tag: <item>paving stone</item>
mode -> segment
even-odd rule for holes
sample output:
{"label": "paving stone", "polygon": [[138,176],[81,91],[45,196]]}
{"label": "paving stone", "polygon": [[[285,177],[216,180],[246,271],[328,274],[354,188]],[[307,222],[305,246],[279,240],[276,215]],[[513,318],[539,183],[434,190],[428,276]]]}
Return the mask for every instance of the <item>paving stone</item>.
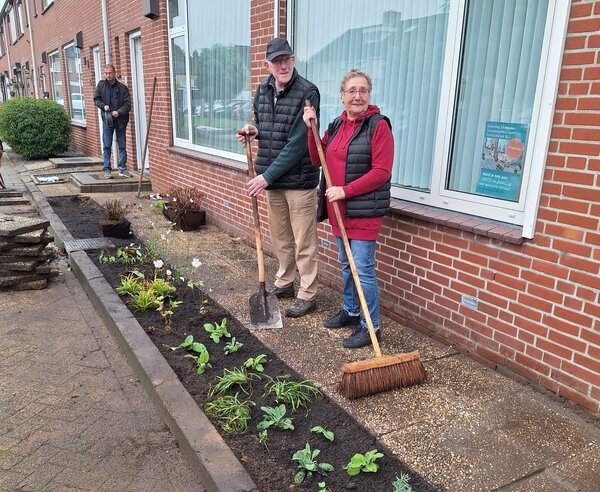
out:
{"label": "paving stone", "polygon": [[0,237],[12,237],[40,229],[46,229],[49,225],[49,221],[37,218],[31,218],[14,216],[9,220],[0,220]]}

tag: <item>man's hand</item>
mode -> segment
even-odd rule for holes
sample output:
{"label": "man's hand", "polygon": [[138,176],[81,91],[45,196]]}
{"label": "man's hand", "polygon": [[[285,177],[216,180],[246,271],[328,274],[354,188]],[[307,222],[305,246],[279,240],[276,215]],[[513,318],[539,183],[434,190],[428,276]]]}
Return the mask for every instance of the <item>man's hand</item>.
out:
{"label": "man's hand", "polygon": [[114,111],[111,113],[114,118],[117,118],[119,115],[118,111]]}
{"label": "man's hand", "polygon": [[109,111],[110,107],[107,105],[104,106],[104,111]]}
{"label": "man's hand", "polygon": [[251,141],[255,139],[258,133],[258,131],[256,127],[252,125],[246,125],[236,133],[236,137],[239,142],[245,147],[246,140],[245,139],[246,135],[249,136],[250,140]]}
{"label": "man's hand", "polygon": [[259,175],[247,182],[248,196],[256,196],[263,190],[268,186],[268,184],[262,175]]}
{"label": "man's hand", "polygon": [[343,187],[339,187],[335,186],[333,187],[327,188],[325,194],[329,202],[332,202],[345,199],[345,193],[343,189]]}

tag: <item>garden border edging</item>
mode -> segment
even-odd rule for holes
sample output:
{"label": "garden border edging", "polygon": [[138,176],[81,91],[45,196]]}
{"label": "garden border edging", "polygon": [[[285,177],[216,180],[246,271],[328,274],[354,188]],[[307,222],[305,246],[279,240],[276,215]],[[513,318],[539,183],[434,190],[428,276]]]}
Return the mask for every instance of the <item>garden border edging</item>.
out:
{"label": "garden border edging", "polygon": [[[146,392],[173,434],[192,469],[202,477],[207,492],[258,492],[258,488],[246,470],[227,445],[210,421],[201,410],[135,318],[84,250],[69,253],[68,261],[74,273],[100,317],[104,321],[135,374],[139,379]],[[70,235],[41,192],[28,187],[40,214],[50,221],[56,244],[62,245],[66,239],[60,237],[63,231]]]}

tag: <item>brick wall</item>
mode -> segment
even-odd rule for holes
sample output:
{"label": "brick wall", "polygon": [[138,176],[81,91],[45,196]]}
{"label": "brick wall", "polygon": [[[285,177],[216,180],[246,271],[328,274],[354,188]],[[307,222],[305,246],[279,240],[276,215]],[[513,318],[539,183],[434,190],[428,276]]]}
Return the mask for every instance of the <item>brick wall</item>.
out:
{"label": "brick wall", "polygon": [[[598,413],[600,402],[600,192],[600,4],[600,0],[573,1],[566,43],[553,128],[534,239],[518,245],[418,218],[399,212],[385,219],[376,255],[383,313],[429,336],[451,344],[486,365],[521,376]],[[161,16],[155,22],[142,18],[137,2],[109,1],[112,54],[118,46],[119,71],[130,81],[128,31],[142,27],[146,95],[149,102],[153,76],[159,78],[149,148],[153,189],[162,193],[172,185],[197,187],[204,191],[208,220],[254,244],[250,202],[243,189],[248,178],[245,165],[172,146],[172,131],[165,1],[161,1]],[[265,48],[274,31],[273,0],[253,0],[251,10],[251,54],[253,90],[266,74],[263,65]],[[340,284],[337,252],[328,225],[320,226],[320,280],[337,288]],[[102,43],[100,1],[84,17],[84,56],[91,58],[89,47]],[[97,155],[97,118],[88,118],[88,129],[75,129],[77,145]],[[81,2],[60,0],[42,16],[56,15],[68,20],[68,12],[77,8],[71,20],[81,19]],[[43,43],[36,32],[36,51],[50,51],[65,44],[75,33],[51,33]],[[267,253],[271,251],[264,199],[259,197]],[[85,69],[86,99],[93,96],[92,67]],[[461,303],[463,294],[478,299],[476,310]],[[281,1],[280,33],[285,34],[285,1]],[[131,147],[133,125],[128,136]]]}

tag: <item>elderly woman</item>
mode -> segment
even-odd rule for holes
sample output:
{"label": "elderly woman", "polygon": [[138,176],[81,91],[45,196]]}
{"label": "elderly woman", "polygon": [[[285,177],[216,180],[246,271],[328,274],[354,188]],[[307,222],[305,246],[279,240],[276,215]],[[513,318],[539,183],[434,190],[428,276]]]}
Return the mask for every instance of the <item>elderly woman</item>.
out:
{"label": "elderly woman", "polygon": [[[351,326],[355,331],[341,343],[345,348],[358,348],[371,344],[365,319],[360,316],[360,304],[346,253],[342,242],[340,229],[333,211],[333,201],[338,203],[365,298],[378,340],[381,340],[379,308],[379,294],[375,271],[375,256],[376,242],[384,216],[390,209],[390,180],[393,161],[394,143],[389,119],[381,114],[378,107],[369,103],[372,86],[371,78],[367,74],[353,68],[341,79],[340,96],[345,109],[329,126],[322,140],[332,184],[325,192],[327,214],[336,240],[342,267],[343,293],[343,306],[341,310],[322,324],[326,328],[333,329]],[[309,131],[308,139],[310,156],[314,165],[320,165],[319,157],[313,133]],[[312,118],[316,120],[315,108],[307,107],[304,111],[303,119],[310,128]]]}

